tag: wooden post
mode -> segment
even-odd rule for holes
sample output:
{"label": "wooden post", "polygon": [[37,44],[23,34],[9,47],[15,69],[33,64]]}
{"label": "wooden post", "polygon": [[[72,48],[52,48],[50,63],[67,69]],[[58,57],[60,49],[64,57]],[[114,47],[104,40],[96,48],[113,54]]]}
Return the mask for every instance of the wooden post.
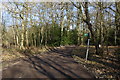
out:
{"label": "wooden post", "polygon": [[90,39],[88,39],[87,47],[86,56],[86,62],[87,60],[89,51],[89,47]]}

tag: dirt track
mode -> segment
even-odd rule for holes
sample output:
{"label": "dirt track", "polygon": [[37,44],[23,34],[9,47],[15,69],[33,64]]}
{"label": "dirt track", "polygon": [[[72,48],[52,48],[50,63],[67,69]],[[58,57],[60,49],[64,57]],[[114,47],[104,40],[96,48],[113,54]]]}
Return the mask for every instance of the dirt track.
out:
{"label": "dirt track", "polygon": [[83,66],[74,61],[74,59],[68,54],[75,48],[73,47],[66,47],[66,49],[65,50],[61,49],[54,50],[47,52],[43,54],[35,55],[37,56],[32,56],[26,55],[28,58],[21,60],[16,64],[7,68],[8,69],[3,70],[2,77],[5,78],[51,78],[49,79],[58,78],[92,78],[93,80],[94,76],[93,74],[88,72]]}

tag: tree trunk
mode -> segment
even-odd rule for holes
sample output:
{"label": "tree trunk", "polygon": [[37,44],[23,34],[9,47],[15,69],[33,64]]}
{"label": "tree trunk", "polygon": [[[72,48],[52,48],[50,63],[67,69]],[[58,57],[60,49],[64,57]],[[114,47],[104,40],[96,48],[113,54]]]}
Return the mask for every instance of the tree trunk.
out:
{"label": "tree trunk", "polygon": [[29,47],[28,44],[29,46],[28,37],[28,30],[26,30],[26,46]]}
{"label": "tree trunk", "polygon": [[62,36],[63,38],[63,34],[64,22],[64,18],[63,21],[61,23],[61,37],[60,35],[61,38],[60,45],[62,45],[62,40],[63,42]]}
{"label": "tree trunk", "polygon": [[44,27],[42,27],[41,30],[41,44],[42,46],[44,36],[43,29],[44,31]]}
{"label": "tree trunk", "polygon": [[25,27],[23,23],[22,22],[22,26],[21,39],[21,44],[20,49],[24,49],[24,33]]}
{"label": "tree trunk", "polygon": [[[80,45],[80,18],[78,18],[77,21],[77,45]],[[80,10],[78,10],[77,13],[77,17],[80,17]]]}
{"label": "tree trunk", "polygon": [[95,45],[96,53],[97,54],[99,55],[100,53],[99,43],[100,42],[96,41],[96,37],[95,36],[92,28],[92,24],[90,22],[90,18],[88,8],[88,2],[85,2],[85,9],[84,7],[85,11],[86,19],[82,20],[88,25],[88,29],[90,30],[91,36],[93,39]]}
{"label": "tree trunk", "polygon": [[[117,45],[117,39],[120,33],[120,2],[115,2],[116,7],[115,18],[116,29],[115,30],[115,45]],[[118,41],[119,41],[119,40],[118,39]]]}

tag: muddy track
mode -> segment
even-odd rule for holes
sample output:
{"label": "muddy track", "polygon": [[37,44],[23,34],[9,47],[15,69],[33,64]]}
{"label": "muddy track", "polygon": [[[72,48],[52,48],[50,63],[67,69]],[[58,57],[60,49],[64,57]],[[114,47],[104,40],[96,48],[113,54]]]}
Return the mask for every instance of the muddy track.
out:
{"label": "muddy track", "polygon": [[71,56],[70,54],[75,47],[67,47],[64,49],[53,49],[50,51],[43,54],[35,55],[36,56],[26,55],[28,57],[25,59],[21,60],[16,64],[12,66],[11,66],[6,69],[2,71],[2,77],[5,78],[48,78],[53,80],[54,77],[54,79],[61,78],[70,78],[68,79],[77,78],[93,78],[91,79],[95,78],[93,74],[89,72],[80,64],[79,64],[76,62],[74,60]]}

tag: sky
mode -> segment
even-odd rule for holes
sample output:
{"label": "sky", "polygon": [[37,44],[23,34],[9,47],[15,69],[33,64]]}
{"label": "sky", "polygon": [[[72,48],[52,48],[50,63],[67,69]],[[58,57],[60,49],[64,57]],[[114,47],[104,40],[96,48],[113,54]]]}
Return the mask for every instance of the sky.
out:
{"label": "sky", "polygon": [[[2,12],[3,16],[4,19],[2,20],[3,22],[5,18],[6,26],[11,26],[13,24],[13,20],[11,16],[8,12],[3,9],[2,11],[4,12]],[[90,5],[89,9],[91,13],[94,11],[94,8],[91,6]],[[77,11],[75,7],[74,8],[74,9],[72,10]],[[66,19],[68,17],[65,16],[64,18]],[[37,19],[37,18],[36,17],[36,19]]]}

